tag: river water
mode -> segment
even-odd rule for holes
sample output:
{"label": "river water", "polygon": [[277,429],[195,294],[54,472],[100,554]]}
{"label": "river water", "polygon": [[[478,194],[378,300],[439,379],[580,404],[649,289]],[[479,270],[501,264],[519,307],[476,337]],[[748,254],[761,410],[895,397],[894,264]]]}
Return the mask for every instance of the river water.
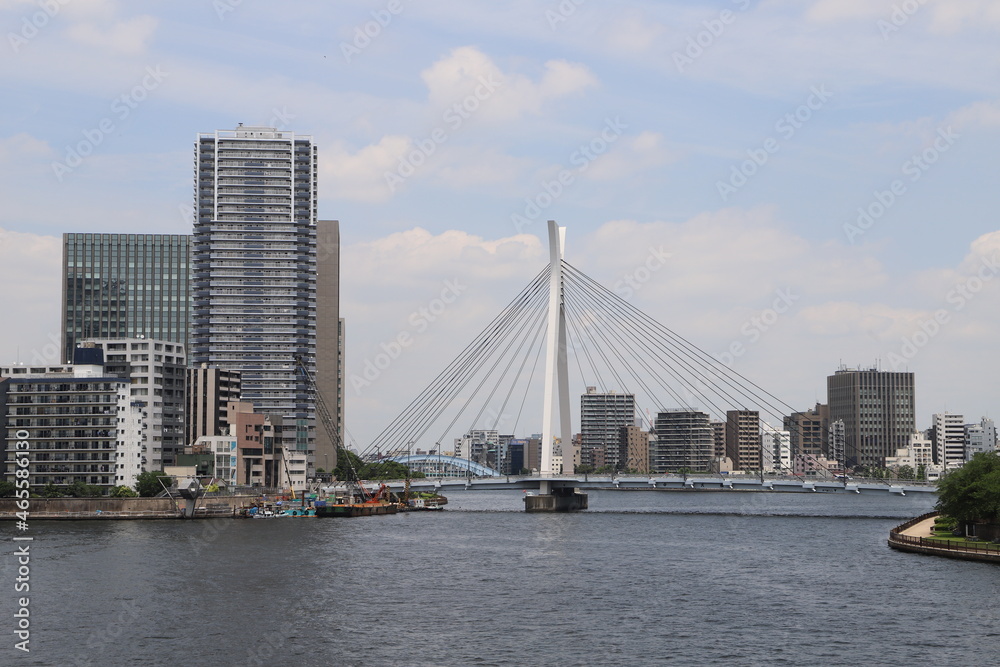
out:
{"label": "river water", "polygon": [[[903,553],[886,548],[888,529],[931,508],[935,497],[715,492],[590,492],[590,511],[567,515],[525,514],[517,492],[457,491],[444,512],[335,520],[305,519],[114,522],[32,522],[31,653],[14,651],[13,593],[2,596],[6,643],[0,647],[0,665],[649,665],[666,664],[801,665],[940,665],[991,664],[1000,659],[1000,567]],[[16,566],[8,554],[1,567],[4,589],[12,592]],[[5,553],[10,553],[12,524],[4,524]]]}

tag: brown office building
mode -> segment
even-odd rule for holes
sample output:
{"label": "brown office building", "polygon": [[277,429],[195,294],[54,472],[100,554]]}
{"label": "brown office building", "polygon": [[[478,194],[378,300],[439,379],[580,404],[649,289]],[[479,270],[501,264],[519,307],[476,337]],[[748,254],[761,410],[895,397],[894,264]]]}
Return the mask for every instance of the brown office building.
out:
{"label": "brown office building", "polygon": [[731,410],[727,412],[726,427],[726,454],[731,460],[735,470],[750,471],[761,470],[762,465],[761,454],[761,442],[759,412],[746,410]]}

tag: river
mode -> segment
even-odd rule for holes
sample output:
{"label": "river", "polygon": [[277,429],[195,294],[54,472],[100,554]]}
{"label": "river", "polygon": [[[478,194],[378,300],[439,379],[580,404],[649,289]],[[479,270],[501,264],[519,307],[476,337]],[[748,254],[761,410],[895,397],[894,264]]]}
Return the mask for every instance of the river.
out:
{"label": "river", "polygon": [[[775,665],[990,664],[1000,659],[1000,567],[903,553],[886,548],[889,528],[932,508],[934,495],[907,496],[700,492],[590,492],[590,511],[566,515],[524,514],[516,492],[456,491],[444,512],[347,519],[305,519],[31,523],[31,653],[14,651],[13,594],[3,595],[7,645],[0,647],[0,664],[37,665],[619,665],[698,664]],[[3,587],[11,592],[16,574],[9,524],[4,525]]]}

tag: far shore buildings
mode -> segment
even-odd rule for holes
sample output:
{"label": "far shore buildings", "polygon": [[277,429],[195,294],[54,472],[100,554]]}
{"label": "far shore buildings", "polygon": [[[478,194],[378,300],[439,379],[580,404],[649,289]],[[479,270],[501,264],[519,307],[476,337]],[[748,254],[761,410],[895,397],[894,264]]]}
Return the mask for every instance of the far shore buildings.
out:
{"label": "far shore buildings", "polygon": [[854,370],[842,367],[826,379],[830,422],[843,421],[844,425],[846,467],[851,468],[858,466],[884,467],[886,458],[895,455],[897,449],[907,446],[910,436],[915,430],[915,402],[914,373],[883,371],[876,368]]}
{"label": "far shore buildings", "polygon": [[966,461],[965,445],[966,441],[964,417],[959,414],[945,412],[933,415],[930,433],[933,444],[934,462],[941,466],[946,471],[961,467]]}
{"label": "far shore buildings", "polygon": [[747,471],[761,471],[763,462],[762,457],[761,434],[759,412],[750,410],[728,410],[725,429],[726,441],[726,455],[732,462],[734,470]]}
{"label": "far shore buildings", "polygon": [[196,367],[189,367],[186,372],[186,425],[185,442],[190,445],[207,436],[219,436],[229,433],[227,407],[229,402],[239,400],[241,395],[241,372],[209,367],[206,363]]}
{"label": "far shore buildings", "polygon": [[155,234],[65,233],[63,237],[61,317],[62,325],[62,361],[71,362],[77,343],[87,339],[118,339],[143,337],[182,344],[187,350],[191,306],[190,273],[191,235]]}
{"label": "far shore buildings", "polygon": [[715,433],[708,414],[697,410],[675,409],[658,412],[655,423],[656,443],[653,449],[651,465],[653,472],[662,473],[682,471],[701,472],[708,471],[715,456]]}
{"label": "far shore buildings", "polygon": [[626,462],[621,459],[621,451],[619,445],[621,428],[636,425],[636,407],[634,394],[610,392],[604,393],[598,392],[596,387],[590,386],[581,397],[581,449],[581,465],[590,465],[597,468],[609,465],[621,470]]}
{"label": "far shore buildings", "polygon": [[[54,366],[13,366],[0,368],[0,426],[4,431],[6,448],[3,477],[9,481],[15,480],[15,453],[29,453],[28,477],[31,491],[37,493],[48,484],[65,487],[77,483],[98,486],[108,490],[119,485],[133,486],[137,475],[148,468],[151,444],[146,437],[147,425],[146,403],[132,396],[130,377],[110,376],[105,368],[102,349],[81,346],[75,350],[74,363]],[[18,442],[28,442],[28,450],[18,450]]]}
{"label": "far shore buildings", "polygon": [[187,443],[184,434],[186,354],[183,344],[148,338],[106,338],[82,341],[79,345],[103,350],[105,372],[109,375],[129,379],[132,404],[143,406],[145,437],[147,449],[147,470],[162,470],[164,466],[174,465],[178,454],[182,452]]}
{"label": "far shore buildings", "polygon": [[978,424],[967,424],[965,428],[966,450],[966,460],[970,460],[976,453],[985,453],[997,451],[997,433],[995,424],[990,418],[983,417]]}

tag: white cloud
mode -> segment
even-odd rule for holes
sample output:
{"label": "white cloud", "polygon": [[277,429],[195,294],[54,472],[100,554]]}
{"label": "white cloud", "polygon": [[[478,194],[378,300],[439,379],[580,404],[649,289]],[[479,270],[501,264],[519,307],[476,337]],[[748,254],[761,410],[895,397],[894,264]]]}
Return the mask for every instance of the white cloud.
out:
{"label": "white cloud", "polygon": [[962,127],[979,125],[978,126],[996,127],[1000,125],[1000,101],[996,100],[990,101],[980,101],[964,107],[953,113],[950,118],[957,126]]}
{"label": "white cloud", "polygon": [[385,173],[394,171],[398,164],[399,159],[406,155],[412,146],[412,141],[409,137],[394,135],[386,135],[381,138],[377,144],[367,146],[354,153],[340,144],[336,144],[320,152],[320,169],[324,196],[332,196],[345,199],[370,202],[387,200],[393,193],[386,182]]}
{"label": "white cloud", "polygon": [[1000,5],[994,0],[947,0],[934,2],[932,9],[932,20],[931,31],[946,34],[954,34],[969,29],[995,28],[1000,25]]}
{"label": "white cloud", "polygon": [[0,137],[0,168],[5,167],[22,169],[25,161],[44,159],[52,155],[52,151],[47,143],[24,132],[6,137]]}
{"label": "white cloud", "polygon": [[646,131],[634,136],[623,136],[605,153],[589,164],[582,176],[594,180],[617,180],[629,177],[640,172],[645,172],[676,160],[680,157],[679,152],[669,149],[662,134],[650,131]]}
{"label": "white cloud", "polygon": [[607,45],[613,52],[624,52],[640,54],[655,48],[668,30],[650,16],[634,11],[630,11],[612,20],[605,30]]}
{"label": "white cloud", "polygon": [[131,19],[122,20],[105,27],[93,22],[80,23],[71,27],[68,32],[70,37],[83,45],[106,50],[123,55],[137,55],[144,52],[158,25],[158,20],[151,16],[138,16]]}
{"label": "white cloud", "polygon": [[549,60],[538,83],[521,74],[503,72],[491,58],[477,48],[466,46],[455,49],[447,56],[421,72],[421,77],[427,86],[429,103],[437,109],[446,110],[469,100],[464,109],[477,118],[506,121],[516,120],[526,114],[539,114],[544,105],[554,100],[580,92],[597,84],[596,78],[585,66],[561,60]]}
{"label": "white cloud", "polygon": [[806,17],[811,20],[819,22],[837,22],[849,20],[868,19],[875,19],[889,14],[892,10],[892,2],[875,0],[818,0],[806,11]]}

